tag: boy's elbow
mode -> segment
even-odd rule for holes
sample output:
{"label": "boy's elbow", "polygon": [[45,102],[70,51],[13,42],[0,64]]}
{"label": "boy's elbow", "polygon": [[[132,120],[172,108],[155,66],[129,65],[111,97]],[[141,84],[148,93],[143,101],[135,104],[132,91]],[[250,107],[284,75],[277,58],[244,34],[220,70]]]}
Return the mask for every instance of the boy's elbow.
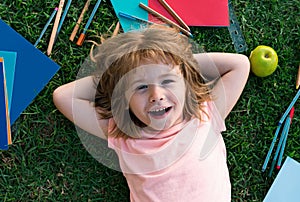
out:
{"label": "boy's elbow", "polygon": [[244,60],[245,64],[245,68],[246,68],[249,73],[250,71],[250,62],[249,58],[245,55],[243,55]]}
{"label": "boy's elbow", "polygon": [[239,66],[239,68],[242,73],[245,77],[248,77],[250,72],[250,63],[249,59],[246,55],[240,54],[239,55],[240,58],[239,63],[240,68]]}
{"label": "boy's elbow", "polygon": [[52,97],[54,105],[60,110],[63,107],[64,103],[65,101],[66,103],[66,96],[62,86],[61,86],[57,88],[53,91]]}
{"label": "boy's elbow", "polygon": [[53,101],[54,104],[59,111],[70,120],[72,121],[73,120],[72,103],[72,91],[65,86],[61,86],[59,87],[53,91],[52,97]]}
{"label": "boy's elbow", "polygon": [[61,95],[60,87],[57,88],[53,91],[52,98],[54,104],[57,108],[59,102],[61,98],[60,99]]}

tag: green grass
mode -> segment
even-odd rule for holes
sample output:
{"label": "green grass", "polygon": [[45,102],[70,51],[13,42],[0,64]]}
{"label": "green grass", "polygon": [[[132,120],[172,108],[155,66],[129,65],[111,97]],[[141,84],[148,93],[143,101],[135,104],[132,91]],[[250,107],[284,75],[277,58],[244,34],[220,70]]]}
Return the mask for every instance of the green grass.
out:
{"label": "green grass", "polygon": [[[91,44],[85,43],[81,48],[68,40],[77,19],[84,5],[85,1],[73,1],[73,2],[53,50],[51,58],[59,64],[61,68],[49,83],[23,113],[13,126],[13,144],[8,151],[0,151],[0,201],[128,201],[129,194],[126,182],[121,173],[110,169],[97,162],[84,148],[77,134],[74,126],[57,111],[52,102],[52,92],[58,86],[75,79],[80,65],[88,55]],[[279,63],[278,68],[274,74],[265,78],[259,78],[251,74],[243,94],[227,120],[227,131],[223,134],[227,146],[228,160],[232,185],[232,201],[262,201],[275,177],[276,171],[270,179],[260,171],[273,137],[279,119],[296,93],[295,86],[296,75],[300,59],[300,28],[300,4],[298,0],[269,0],[253,1],[231,0],[249,49],[244,54],[249,55],[251,50],[261,44],[273,47],[279,55]],[[2,0],[0,4],[0,18],[6,22],[33,44],[37,38],[53,10],[59,1],[7,0]],[[193,27],[192,30],[196,41],[204,47],[206,51],[212,51],[235,52],[227,28],[215,28]],[[109,27],[117,21],[109,1],[103,0],[88,33],[88,39],[95,39],[94,35],[106,33]],[[299,139],[300,129],[300,105],[297,101],[295,116],[291,127],[284,157],[289,156],[300,162],[300,143]],[[52,31],[50,27],[37,47],[42,51],[46,52],[48,40]],[[85,15],[85,23],[89,15]],[[91,5],[96,3],[92,0]]]}

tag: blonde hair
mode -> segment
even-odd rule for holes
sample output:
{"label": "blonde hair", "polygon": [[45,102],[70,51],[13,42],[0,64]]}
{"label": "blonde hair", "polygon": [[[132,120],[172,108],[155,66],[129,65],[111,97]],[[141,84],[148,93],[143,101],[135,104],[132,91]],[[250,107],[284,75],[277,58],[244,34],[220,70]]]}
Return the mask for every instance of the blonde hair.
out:
{"label": "blonde hair", "polygon": [[[118,137],[131,137],[136,138],[140,137],[140,132],[141,128],[147,126],[138,120],[130,110],[124,94],[125,90],[117,89],[115,87],[125,74],[147,61],[151,61],[152,64],[161,63],[173,66],[179,65],[180,69],[185,81],[187,87],[186,100],[183,113],[185,118],[195,116],[201,120],[202,103],[211,99],[209,94],[210,90],[209,85],[205,83],[204,79],[200,73],[197,61],[194,59],[191,46],[187,37],[170,28],[150,27],[142,30],[127,32],[105,40],[103,44],[99,45],[91,58],[95,61],[98,72],[95,77],[97,88],[95,98],[95,106],[101,118],[108,119],[113,117],[117,125],[114,129],[111,135]],[[113,98],[113,91],[118,91],[117,96]],[[117,112],[117,116],[113,116],[113,110]],[[133,121],[128,121],[129,118]]]}

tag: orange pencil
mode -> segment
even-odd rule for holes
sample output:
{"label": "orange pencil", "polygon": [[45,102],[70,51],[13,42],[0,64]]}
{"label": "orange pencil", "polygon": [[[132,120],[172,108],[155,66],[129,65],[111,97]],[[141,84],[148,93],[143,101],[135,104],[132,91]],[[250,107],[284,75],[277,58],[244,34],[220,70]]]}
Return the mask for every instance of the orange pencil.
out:
{"label": "orange pencil", "polygon": [[81,23],[83,19],[85,12],[87,11],[91,0],[87,0],[83,9],[79,17],[73,30],[69,39],[72,41],[73,41]]}
{"label": "orange pencil", "polygon": [[159,0],[159,1],[164,8],[170,13],[172,17],[174,17],[177,22],[184,28],[189,31],[190,31],[190,28],[186,24],[178,15],[169,5],[165,0]]}
{"label": "orange pencil", "polygon": [[86,36],[86,32],[88,29],[94,16],[95,16],[95,14],[101,2],[101,0],[98,0],[95,5],[91,14],[88,20],[88,21],[85,26],[76,43],[79,46],[81,46],[83,43]]}
{"label": "orange pencil", "polygon": [[298,89],[300,85],[300,65],[299,63],[298,73],[296,83],[296,89]]}

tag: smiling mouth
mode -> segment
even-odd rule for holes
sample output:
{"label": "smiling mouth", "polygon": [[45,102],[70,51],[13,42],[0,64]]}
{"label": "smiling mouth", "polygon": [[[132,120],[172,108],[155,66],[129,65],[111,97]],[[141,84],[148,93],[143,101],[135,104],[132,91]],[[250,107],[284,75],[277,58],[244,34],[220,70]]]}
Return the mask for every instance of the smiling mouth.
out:
{"label": "smiling mouth", "polygon": [[149,114],[153,116],[162,116],[168,112],[173,107],[164,107],[166,108],[162,108],[154,110],[149,111]]}

